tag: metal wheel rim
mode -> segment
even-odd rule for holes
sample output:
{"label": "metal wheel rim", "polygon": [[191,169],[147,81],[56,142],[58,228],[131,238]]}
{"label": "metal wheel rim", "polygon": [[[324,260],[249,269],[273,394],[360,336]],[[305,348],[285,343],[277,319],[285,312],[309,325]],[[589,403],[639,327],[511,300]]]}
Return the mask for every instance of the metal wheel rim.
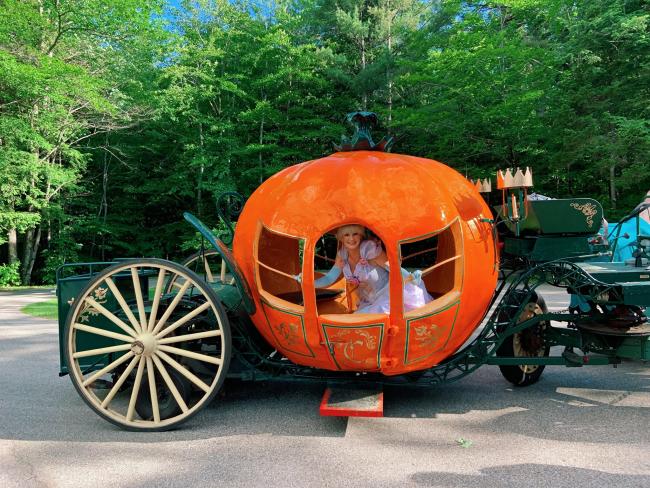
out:
{"label": "metal wheel rim", "polygon": [[[78,298],[68,317],[66,335],[66,356],[72,381],[83,399],[100,415],[115,423],[134,430],[155,430],[168,428],[189,418],[209,402],[223,382],[229,361],[229,328],[222,320],[222,312],[208,289],[196,275],[173,263],[160,260],[149,260],[140,262],[132,262],[110,268],[95,279]],[[102,295],[110,290],[118,301],[116,290],[121,293],[113,279],[118,273],[130,272],[136,303],[131,305],[120,302],[115,314],[101,305]],[[181,413],[166,419],[161,419],[158,407],[156,385],[160,378],[181,408]],[[196,400],[185,404],[167,372],[170,368],[190,380],[198,392]],[[151,406],[155,413],[153,420],[138,419],[135,405],[145,374],[148,380]],[[156,285],[148,314],[143,294],[139,292],[139,269],[157,270]],[[214,318],[213,329],[192,334],[171,335],[203,313],[211,313]],[[77,349],[77,331],[116,340],[117,344],[96,349]],[[168,274],[183,278],[183,285],[163,312],[159,313],[164,282]],[[116,353],[120,356],[97,371],[82,371],[79,360],[85,357]],[[181,343],[192,343],[219,337],[219,349],[214,356],[181,349]],[[183,302],[189,289],[202,302],[192,310],[170,322],[178,304]],[[120,332],[86,325],[82,316],[85,312],[108,319]],[[185,359],[216,366],[216,370],[202,379],[184,363]],[[101,390],[102,376],[117,374],[105,396],[100,396],[96,390]],[[126,384],[129,405],[124,405],[125,398],[121,398],[119,407],[114,403]],[[128,320],[121,320],[116,314],[125,315]],[[133,386],[127,386],[133,378]]]}
{"label": "metal wheel rim", "polygon": [[[522,333],[520,332],[513,335],[513,353],[515,357],[543,357],[545,354],[545,345],[534,351],[529,351],[522,346]],[[536,315],[542,314],[543,312],[542,308],[536,303],[532,302],[527,304],[519,317],[518,323],[520,323],[531,318]],[[533,374],[539,367],[539,365],[518,365],[524,374]]]}

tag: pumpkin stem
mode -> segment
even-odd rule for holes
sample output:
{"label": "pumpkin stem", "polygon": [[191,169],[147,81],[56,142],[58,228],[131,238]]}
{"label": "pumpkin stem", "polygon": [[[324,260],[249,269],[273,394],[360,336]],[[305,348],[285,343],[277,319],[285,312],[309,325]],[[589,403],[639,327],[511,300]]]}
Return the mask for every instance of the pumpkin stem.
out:
{"label": "pumpkin stem", "polygon": [[388,136],[384,136],[379,143],[375,144],[372,139],[371,132],[378,124],[378,116],[373,112],[359,111],[346,114],[346,121],[355,126],[355,134],[350,138],[342,136],[340,145],[334,144],[335,150],[339,152],[348,151],[357,151],[361,150],[389,152],[394,141],[392,137]]}

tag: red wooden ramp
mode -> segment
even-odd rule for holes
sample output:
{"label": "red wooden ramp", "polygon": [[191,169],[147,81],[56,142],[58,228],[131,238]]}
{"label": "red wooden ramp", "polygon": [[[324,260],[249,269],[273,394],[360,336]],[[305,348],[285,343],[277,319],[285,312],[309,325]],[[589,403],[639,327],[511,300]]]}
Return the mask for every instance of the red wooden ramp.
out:
{"label": "red wooden ramp", "polygon": [[320,416],[343,416],[366,417],[383,417],[383,393],[381,386],[360,388],[342,385],[328,386],[324,393],[320,406]]}

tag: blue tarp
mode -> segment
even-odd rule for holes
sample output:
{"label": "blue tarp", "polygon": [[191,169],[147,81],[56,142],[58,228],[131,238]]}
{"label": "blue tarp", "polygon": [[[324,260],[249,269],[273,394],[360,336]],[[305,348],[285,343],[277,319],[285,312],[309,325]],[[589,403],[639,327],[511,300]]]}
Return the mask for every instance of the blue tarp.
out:
{"label": "blue tarp", "polygon": [[[616,249],[614,250],[613,259],[607,256],[592,259],[589,261],[602,262],[606,262],[610,261],[617,262],[623,262],[634,257],[633,253],[636,248],[637,236],[637,219],[633,218],[622,223],[610,223],[608,227],[608,237],[611,250],[616,242]],[[571,294],[570,299],[570,308],[580,307],[583,312],[587,312],[591,308],[585,299],[578,295]],[[639,233],[642,235],[650,235],[650,225],[644,219],[639,219]],[[620,233],[618,239],[616,239],[619,226],[621,227]],[[602,227],[599,233],[603,233]]]}
{"label": "blue tarp", "polygon": [[[614,240],[618,231],[619,223],[609,224],[609,234],[610,248],[613,248],[614,243],[617,242],[613,257],[614,262],[624,261],[633,257],[633,252],[635,249],[637,237],[637,219],[633,218],[623,223],[621,227],[620,238],[615,242]],[[639,219],[640,225],[640,234],[650,236],[650,224],[643,219]],[[627,233],[629,237],[623,237]]]}

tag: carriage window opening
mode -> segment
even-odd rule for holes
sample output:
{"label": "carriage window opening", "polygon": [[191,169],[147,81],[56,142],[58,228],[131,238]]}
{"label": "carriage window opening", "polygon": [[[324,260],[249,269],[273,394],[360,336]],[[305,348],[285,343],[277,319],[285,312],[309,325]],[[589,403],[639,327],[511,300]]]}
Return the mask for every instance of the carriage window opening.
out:
{"label": "carriage window opening", "polygon": [[[385,248],[381,240],[366,227],[356,224],[347,224],[322,236],[316,243],[314,251],[315,281],[315,291],[318,314],[389,314],[388,270],[385,262],[386,258]],[[338,257],[344,265],[343,269],[335,265]]]}
{"label": "carriage window opening", "polygon": [[257,250],[257,270],[259,282],[259,289],[267,294],[295,305],[303,306],[303,297],[301,284],[293,277],[301,273],[304,249],[304,239],[273,232],[263,226],[259,235]]}
{"label": "carriage window opening", "polygon": [[[341,273],[337,281],[326,287],[320,287],[315,290],[317,307],[317,314],[345,314],[349,313],[346,294],[346,286],[345,279]],[[326,275],[331,271],[335,263],[339,245],[335,234],[336,229],[330,233],[325,234],[316,242],[314,256],[314,277],[316,281]]]}
{"label": "carriage window opening", "polygon": [[315,270],[318,272],[326,273],[334,264],[336,260],[337,248],[337,238],[332,234],[326,234],[319,239],[316,244],[314,259],[315,261]]}
{"label": "carriage window opening", "polygon": [[412,277],[404,277],[404,311],[410,315],[416,315],[431,308],[430,304],[460,288],[461,280],[461,264],[462,254],[459,222],[456,221],[440,232],[417,238],[402,241],[399,248],[402,267],[416,276],[421,273],[421,281]]}

